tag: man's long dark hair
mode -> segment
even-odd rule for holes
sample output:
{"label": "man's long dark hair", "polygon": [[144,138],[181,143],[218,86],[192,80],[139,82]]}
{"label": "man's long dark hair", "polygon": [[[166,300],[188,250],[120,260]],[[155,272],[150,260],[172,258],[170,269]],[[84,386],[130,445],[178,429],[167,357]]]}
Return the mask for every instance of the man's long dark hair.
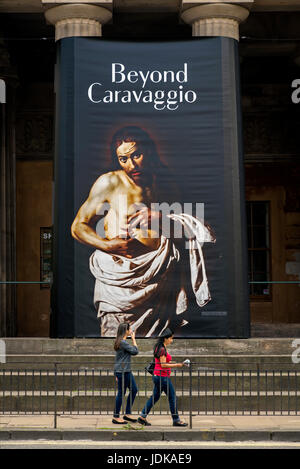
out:
{"label": "man's long dark hair", "polygon": [[173,331],[171,331],[168,327],[164,333],[163,331],[163,335],[159,337],[154,347],[153,352],[155,358],[159,358],[160,356],[160,352],[162,347],[165,348],[164,344],[164,340],[169,338],[173,336],[174,335]]}
{"label": "man's long dark hair", "polygon": [[125,126],[116,131],[112,138],[111,143],[111,158],[112,170],[120,169],[120,165],[116,153],[117,148],[124,142],[136,142],[137,146],[146,154],[149,167],[153,167],[157,168],[160,167],[162,168],[166,166],[161,162],[154,142],[146,131],[141,128],[137,126]]}
{"label": "man's long dark hair", "polygon": [[166,202],[171,204],[180,201],[181,198],[174,175],[169,168],[160,158],[155,143],[148,133],[143,129],[137,126],[132,125],[120,128],[116,131],[111,140],[110,149],[110,160],[107,166],[107,171],[116,171],[121,169],[121,167],[116,151],[119,146],[124,142],[136,142],[138,149],[144,153],[145,157],[145,167],[150,175],[155,175],[156,181],[156,185],[159,189],[159,199],[151,201],[154,202]]}
{"label": "man's long dark hair", "polygon": [[114,349],[115,351],[119,350],[121,341],[122,341],[126,333],[129,329],[130,327],[129,323],[125,322],[118,325],[117,335],[114,344]]}

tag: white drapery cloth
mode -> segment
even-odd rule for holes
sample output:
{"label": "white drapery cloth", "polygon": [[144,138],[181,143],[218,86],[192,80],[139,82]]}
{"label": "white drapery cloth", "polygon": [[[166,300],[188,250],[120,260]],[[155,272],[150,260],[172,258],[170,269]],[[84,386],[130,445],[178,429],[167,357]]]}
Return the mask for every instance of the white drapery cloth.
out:
{"label": "white drapery cloth", "polygon": [[[130,320],[133,329],[147,337],[160,335],[166,327],[174,327],[183,325],[188,322],[179,316],[188,309],[188,297],[185,286],[178,269],[181,257],[179,251],[174,242],[162,235],[158,249],[131,259],[122,256],[109,254],[97,249],[90,257],[90,269],[95,278],[94,302],[100,318],[108,314],[117,314],[124,313],[124,320]],[[189,262],[190,266],[190,282],[197,303],[201,308],[211,300],[202,248],[204,242],[215,242],[215,237],[209,228],[200,220],[186,213],[167,215],[173,220],[182,224],[188,237]],[[106,336],[114,336],[115,332],[108,329]],[[174,305],[173,311],[165,311]],[[170,297],[174,299],[173,304]]]}

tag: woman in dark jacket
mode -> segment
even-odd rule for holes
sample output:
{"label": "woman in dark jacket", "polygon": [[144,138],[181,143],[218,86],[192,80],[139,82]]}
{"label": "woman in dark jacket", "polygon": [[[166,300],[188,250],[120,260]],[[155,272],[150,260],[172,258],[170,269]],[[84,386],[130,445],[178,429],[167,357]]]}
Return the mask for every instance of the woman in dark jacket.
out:
{"label": "woman in dark jacket", "polygon": [[[131,416],[131,408],[134,402],[138,390],[135,381],[134,377],[131,371],[131,356],[139,354],[135,338],[135,332],[130,329],[130,324],[125,322],[119,325],[116,338],[114,344],[114,349],[116,352],[114,371],[118,384],[118,392],[116,398],[113,422],[115,424],[125,424],[127,422],[135,422],[138,420]],[[123,397],[125,394],[128,387],[129,393],[126,406],[126,412],[122,420],[120,417],[120,411],[122,404]],[[130,345],[126,340],[129,335],[132,339],[133,345]]]}
{"label": "woman in dark jacket", "polygon": [[148,400],[138,419],[139,423],[146,426],[151,425],[146,419],[146,418],[154,404],[159,400],[162,392],[163,392],[168,396],[169,404],[174,426],[187,427],[186,423],[180,420],[178,413],[176,396],[174,388],[170,378],[172,368],[182,368],[184,364],[182,363],[171,363],[172,357],[168,352],[167,348],[173,341],[173,332],[167,328],[160,337],[154,348],[155,366],[152,379],[154,384],[153,395]]}

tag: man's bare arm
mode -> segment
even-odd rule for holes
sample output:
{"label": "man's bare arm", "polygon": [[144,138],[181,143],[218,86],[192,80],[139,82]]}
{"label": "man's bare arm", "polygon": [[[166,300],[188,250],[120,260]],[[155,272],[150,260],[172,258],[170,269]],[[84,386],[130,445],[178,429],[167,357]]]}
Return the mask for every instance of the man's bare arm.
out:
{"label": "man's bare arm", "polygon": [[93,227],[97,221],[101,218],[100,214],[104,204],[110,200],[110,196],[117,182],[116,177],[113,173],[106,173],[98,178],[92,187],[88,198],[80,208],[75,218],[71,227],[71,235],[77,240],[83,243],[101,250],[106,251],[106,245],[108,240],[99,236],[98,235]]}
{"label": "man's bare arm", "polygon": [[105,202],[110,202],[112,193],[119,183],[116,175],[112,173],[108,173],[103,175],[96,181],[91,190],[88,198],[78,211],[71,228],[71,234],[77,241],[108,253],[121,255],[130,258],[145,252],[144,246],[134,239],[123,239],[119,237],[111,239],[102,238],[98,235],[93,227],[97,221],[102,217],[99,214]]}

